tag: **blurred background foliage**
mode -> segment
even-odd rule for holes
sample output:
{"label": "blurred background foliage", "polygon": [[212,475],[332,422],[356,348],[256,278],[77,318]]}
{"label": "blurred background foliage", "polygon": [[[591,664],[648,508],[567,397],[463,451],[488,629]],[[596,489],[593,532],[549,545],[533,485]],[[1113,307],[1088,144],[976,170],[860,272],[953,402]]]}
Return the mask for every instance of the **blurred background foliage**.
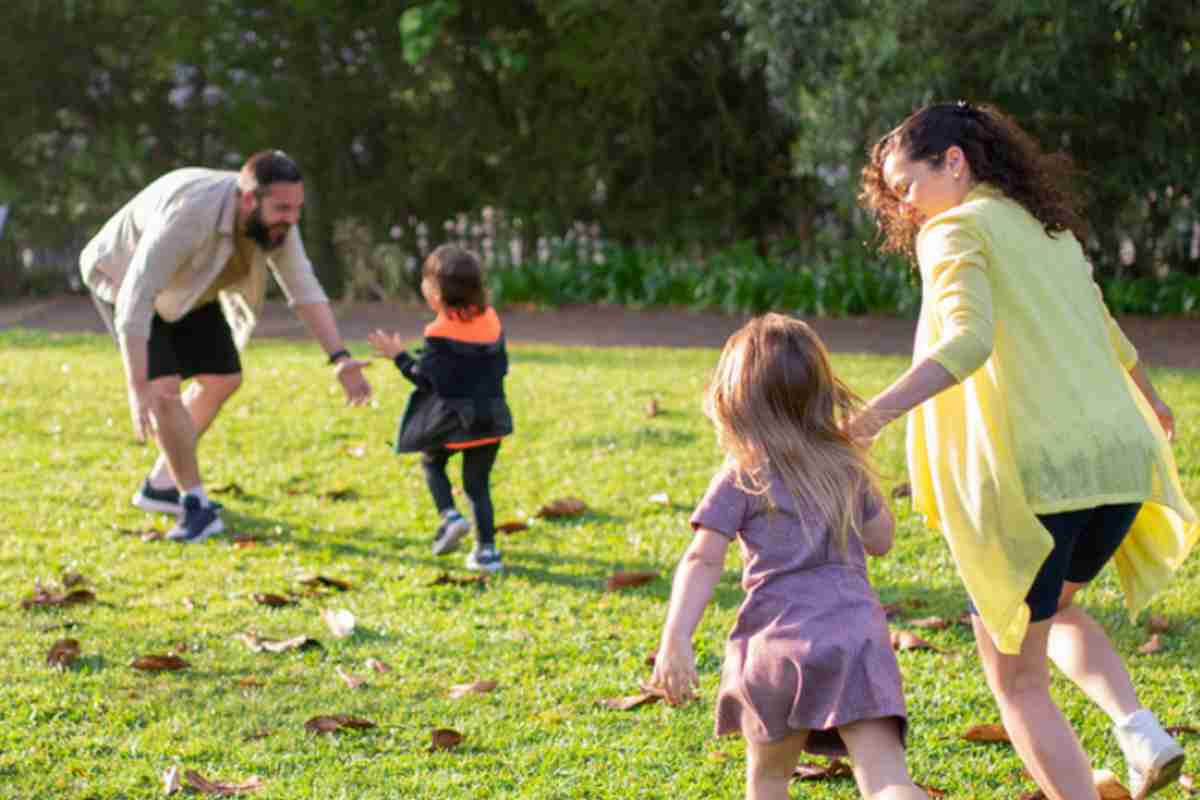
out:
{"label": "blurred background foliage", "polygon": [[949,4],[918,0],[547,0],[384,2],[376,0],[21,0],[0,7],[0,127],[0,206],[8,206],[0,237],[0,296],[73,289],[77,251],[112,212],[155,176],[182,165],[234,168],[253,150],[277,146],[291,152],[307,175],[304,236],[320,275],[332,292],[367,299],[405,295],[420,255],[444,240],[459,240],[486,252],[498,300],[541,303],[586,302],[821,309],[823,313],[912,313],[919,298],[905,265],[874,252],[872,222],[856,206],[857,178],[867,146],[916,107],[928,101],[961,98],[998,104],[1031,128],[1047,146],[1068,148],[1084,171],[1094,238],[1088,245],[1111,302],[1124,311],[1189,314],[1200,306],[1200,228],[1193,200],[1200,185],[1200,108],[1197,103],[1200,6],[1191,0],[1025,0]]}

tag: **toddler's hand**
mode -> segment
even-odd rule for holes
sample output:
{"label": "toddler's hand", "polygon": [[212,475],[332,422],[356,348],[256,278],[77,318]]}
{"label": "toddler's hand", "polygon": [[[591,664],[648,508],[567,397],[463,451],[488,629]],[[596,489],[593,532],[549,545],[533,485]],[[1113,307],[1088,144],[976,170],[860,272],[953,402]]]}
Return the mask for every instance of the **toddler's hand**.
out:
{"label": "toddler's hand", "polygon": [[387,333],[381,330],[376,330],[368,335],[368,341],[377,353],[390,359],[394,359],[398,354],[404,351],[403,341],[401,337],[398,333]]}
{"label": "toddler's hand", "polygon": [[682,705],[695,697],[695,690],[700,685],[695,668],[694,654],[690,643],[661,647],[655,658],[655,669],[647,688],[661,691],[670,705]]}

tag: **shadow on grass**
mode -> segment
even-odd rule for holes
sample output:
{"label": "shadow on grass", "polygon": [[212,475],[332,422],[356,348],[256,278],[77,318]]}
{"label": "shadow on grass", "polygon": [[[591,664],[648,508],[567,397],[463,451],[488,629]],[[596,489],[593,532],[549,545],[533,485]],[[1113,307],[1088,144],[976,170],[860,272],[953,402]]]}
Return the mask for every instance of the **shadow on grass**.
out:
{"label": "shadow on grass", "polygon": [[635,449],[642,446],[659,447],[690,447],[696,443],[698,436],[694,432],[643,427],[631,432],[619,434],[602,434],[576,437],[570,440],[567,446],[575,450],[589,450],[608,447],[628,449]]}

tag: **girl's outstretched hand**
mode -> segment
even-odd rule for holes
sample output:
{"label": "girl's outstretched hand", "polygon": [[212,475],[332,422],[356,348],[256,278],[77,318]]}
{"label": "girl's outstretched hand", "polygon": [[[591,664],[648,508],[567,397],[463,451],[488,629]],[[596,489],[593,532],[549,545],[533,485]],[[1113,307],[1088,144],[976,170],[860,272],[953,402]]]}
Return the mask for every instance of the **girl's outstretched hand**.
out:
{"label": "girl's outstretched hand", "polygon": [[695,698],[695,690],[699,685],[695,664],[694,652],[690,642],[663,646],[656,655],[654,673],[647,687],[662,692],[667,702],[672,705],[681,705]]}
{"label": "girl's outstretched hand", "polygon": [[368,335],[368,340],[378,355],[393,359],[404,350],[402,337],[397,333],[388,333],[381,330],[376,330]]}

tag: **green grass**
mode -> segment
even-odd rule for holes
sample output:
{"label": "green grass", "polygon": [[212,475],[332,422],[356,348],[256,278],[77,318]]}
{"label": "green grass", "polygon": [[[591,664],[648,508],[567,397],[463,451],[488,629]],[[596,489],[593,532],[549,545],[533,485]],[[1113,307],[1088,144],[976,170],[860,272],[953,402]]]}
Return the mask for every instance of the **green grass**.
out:
{"label": "green grass", "polygon": [[[699,394],[716,355],[713,350],[615,350],[514,346],[508,387],[519,431],[502,449],[492,485],[499,520],[514,519],[559,496],[579,495],[593,510],[577,520],[539,521],[528,531],[500,538],[508,574],[485,587],[428,586],[445,569],[462,575],[461,554],[435,559],[426,546],[436,520],[413,457],[397,458],[387,448],[408,387],[389,365],[374,366],[377,401],[370,409],[345,409],[314,345],[258,341],[245,354],[247,382],[203,441],[200,454],[210,488],[235,483],[243,491],[221,494],[231,531],[263,540],[256,548],[234,548],[225,537],[195,548],[147,541],[120,531],[167,523],[134,510],[128,500],[152,459],[152,450],[132,444],[117,354],[107,339],[11,331],[0,334],[0,534],[0,602],[5,618],[0,648],[0,798],[144,798],[161,796],[160,775],[175,762],[217,780],[265,779],[260,798],[623,798],[736,797],[743,793],[743,744],[736,738],[713,740],[711,699],[718,681],[723,642],[741,598],[736,555],[696,636],[704,700],[678,710],[655,704],[627,712],[606,711],[596,701],[635,692],[659,633],[675,562],[690,536],[686,519],[721,458],[699,408]],[[997,717],[965,627],[923,634],[947,651],[900,653],[911,717],[910,764],[916,778],[959,797],[1012,798],[1032,788],[1010,748],[963,742],[961,731]],[[1085,599],[1125,654],[1143,698],[1169,722],[1200,724],[1198,563],[1194,558],[1153,609],[1172,621],[1163,653],[1136,655],[1147,634],[1125,619],[1113,575],[1105,574]],[[871,563],[875,584],[884,602],[920,598],[926,605],[906,615],[957,617],[965,602],[945,545],[898,502],[899,542],[892,555]],[[1180,422],[1177,455],[1190,498],[1200,498],[1200,373],[1153,373]],[[1124,771],[1105,718],[1060,680],[1054,689],[1097,766]],[[85,574],[99,601],[74,608],[21,610],[37,578],[56,583],[67,569]],[[297,591],[306,572],[345,578],[355,588],[276,610],[256,605],[253,593]],[[905,367],[900,359],[841,355],[836,368],[862,394],[878,390]],[[234,635],[251,629],[271,638],[308,634],[324,643],[321,651],[252,654]],[[312,715],[346,713],[376,721],[375,730],[316,737],[302,726]],[[146,675],[128,667],[137,655],[171,652],[182,642],[190,670]],[[889,484],[903,480],[903,426],[894,426],[877,448]],[[65,635],[81,641],[83,656],[74,668],[59,673],[44,664],[49,645]],[[604,578],[620,569],[662,571],[663,578],[645,587],[606,594]],[[351,638],[335,641],[318,618],[324,607],[351,609],[360,627]],[[849,779],[794,785],[794,797],[857,798]],[[467,735],[457,752],[428,753],[431,728],[452,727]],[[448,686],[480,679],[500,682],[492,694],[448,699]],[[334,674],[336,666],[369,678],[369,688],[347,690]],[[362,663],[373,656],[394,670],[370,675]],[[1190,759],[1200,759],[1200,738],[1187,737]],[[653,397],[662,412],[648,419],[642,408]],[[658,491],[670,495],[670,507],[647,502]],[[262,687],[238,686],[253,675]]]}

